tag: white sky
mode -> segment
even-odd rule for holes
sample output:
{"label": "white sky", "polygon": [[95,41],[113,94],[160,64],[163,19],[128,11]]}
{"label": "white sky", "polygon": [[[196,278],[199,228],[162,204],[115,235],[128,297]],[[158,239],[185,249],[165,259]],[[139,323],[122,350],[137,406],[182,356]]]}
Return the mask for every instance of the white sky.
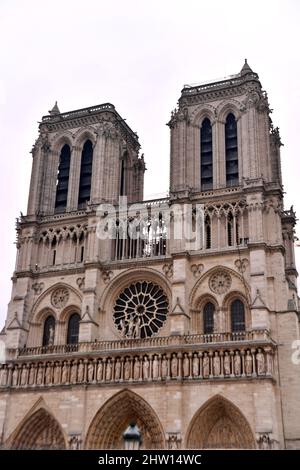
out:
{"label": "white sky", "polygon": [[[57,99],[61,112],[107,102],[113,103],[121,115],[139,136],[147,165],[145,195],[155,195],[168,190],[169,156],[169,130],[166,124],[185,84],[218,78],[239,72],[246,56],[250,67],[258,73],[263,86],[267,90],[271,106],[274,110],[272,117],[275,125],[279,126],[284,144],[282,148],[282,167],[286,193],[285,204],[288,209],[292,203],[300,216],[299,184],[300,180],[299,147],[300,71],[299,40],[300,2],[296,0],[253,0],[249,2],[238,0],[153,0],[99,1],[55,0],[0,0],[0,172],[2,265],[0,272],[0,328],[4,322],[11,289],[11,278],[15,261],[15,217],[26,211],[31,165],[31,148],[37,136],[37,121],[50,110]],[[300,247],[296,251],[300,266]]]}

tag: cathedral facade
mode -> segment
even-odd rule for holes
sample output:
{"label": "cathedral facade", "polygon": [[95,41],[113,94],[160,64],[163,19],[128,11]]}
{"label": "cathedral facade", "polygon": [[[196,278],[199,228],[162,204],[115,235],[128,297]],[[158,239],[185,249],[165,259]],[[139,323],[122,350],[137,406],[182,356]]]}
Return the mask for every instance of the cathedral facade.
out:
{"label": "cathedral facade", "polygon": [[27,213],[17,220],[17,256],[6,322],[0,338],[5,347],[5,360],[0,366],[0,425],[1,447],[10,449],[124,449],[124,432],[133,422],[140,431],[142,449],[300,449],[300,377],[297,350],[299,338],[299,315],[294,252],[295,212],[284,209],[280,161],[280,135],[270,118],[269,103],[258,77],[245,61],[242,71],[221,81],[195,86],[185,86],[169,122],[171,136],[169,197],[159,200],[143,201],[143,184],[145,165],[138,138],[112,105],[108,104],[62,113],[56,105],[40,122],[38,138],[32,149],[33,162]]}

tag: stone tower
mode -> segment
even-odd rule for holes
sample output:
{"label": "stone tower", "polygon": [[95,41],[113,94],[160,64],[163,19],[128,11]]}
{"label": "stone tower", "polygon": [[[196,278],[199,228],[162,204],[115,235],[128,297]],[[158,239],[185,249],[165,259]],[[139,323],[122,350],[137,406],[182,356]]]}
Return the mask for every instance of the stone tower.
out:
{"label": "stone tower", "polygon": [[[143,448],[300,448],[300,380],[297,350],[299,335],[297,276],[293,252],[295,216],[293,209],[284,210],[280,163],[280,138],[278,129],[272,125],[267,95],[262,89],[258,76],[246,62],[239,73],[222,80],[195,86],[185,86],[169,122],[171,137],[169,197],[163,200],[143,201],[144,158],[140,157],[138,137],[110,104],[60,114],[57,104],[40,122],[40,134],[32,150],[33,162],[27,215],[17,221],[17,257],[12,294],[5,327],[0,336],[6,347],[6,360],[0,368],[0,425],[3,446],[7,448],[124,448],[123,433],[133,421],[140,430]],[[187,236],[184,226],[189,219],[191,232]],[[196,235],[197,243],[192,243],[191,233]]]}

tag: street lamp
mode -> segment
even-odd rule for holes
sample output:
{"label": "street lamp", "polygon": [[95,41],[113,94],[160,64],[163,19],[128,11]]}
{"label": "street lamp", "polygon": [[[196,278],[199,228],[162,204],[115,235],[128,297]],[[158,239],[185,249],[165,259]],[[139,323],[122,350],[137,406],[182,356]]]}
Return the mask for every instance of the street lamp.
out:
{"label": "street lamp", "polygon": [[135,422],[131,422],[123,434],[124,444],[126,450],[137,450],[139,449],[142,442],[140,430],[139,429]]}

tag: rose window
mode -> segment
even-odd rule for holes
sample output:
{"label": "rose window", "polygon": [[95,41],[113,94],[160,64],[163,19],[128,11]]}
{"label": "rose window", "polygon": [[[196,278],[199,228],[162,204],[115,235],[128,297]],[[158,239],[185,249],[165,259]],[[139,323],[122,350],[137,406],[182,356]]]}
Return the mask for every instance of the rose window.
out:
{"label": "rose window", "polygon": [[168,311],[168,299],[161,287],[151,282],[144,281],[135,283],[124,289],[116,301],[113,310],[113,317],[116,327],[121,335],[125,338],[141,338],[150,337],[158,333],[166,319]]}
{"label": "rose window", "polygon": [[211,276],[209,283],[210,289],[214,292],[221,295],[228,291],[231,286],[231,277],[228,273],[223,271],[219,271]]}

